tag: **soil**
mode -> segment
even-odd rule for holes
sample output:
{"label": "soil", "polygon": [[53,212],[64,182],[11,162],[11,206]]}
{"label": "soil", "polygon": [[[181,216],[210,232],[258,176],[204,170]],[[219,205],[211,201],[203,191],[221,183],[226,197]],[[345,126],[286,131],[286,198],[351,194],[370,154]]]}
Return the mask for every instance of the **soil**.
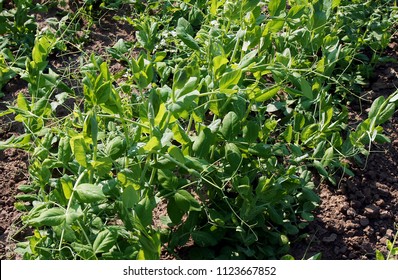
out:
{"label": "soil", "polygon": [[[396,113],[391,120],[383,126],[385,134],[390,138],[391,143],[380,145],[373,145],[369,157],[363,159],[363,165],[352,165],[355,177],[349,178],[343,178],[337,187],[326,184],[319,184],[318,193],[321,199],[320,206],[315,215],[315,219],[305,231],[308,235],[305,240],[293,244],[291,254],[297,259],[306,259],[318,253],[322,253],[322,259],[341,260],[375,259],[375,253],[378,249],[385,257],[387,253],[386,240],[392,241],[398,228],[398,115]],[[363,97],[365,101],[360,104],[351,104],[351,117],[353,122],[364,118],[367,114],[371,103],[366,101],[371,101],[382,95],[386,97],[396,91],[398,87],[398,64],[396,61],[377,65],[368,87],[364,89]],[[386,57],[398,59],[398,39],[395,35],[385,52]],[[365,112],[361,115],[361,109]]]}
{"label": "soil", "polygon": [[[373,146],[370,156],[364,159],[364,164],[352,167],[356,177],[342,179],[337,187],[322,183],[317,189],[321,199],[319,208],[315,214],[315,219],[306,230],[307,237],[293,243],[291,253],[296,259],[305,259],[318,253],[322,253],[322,259],[374,259],[376,250],[386,254],[386,241],[392,239],[398,228],[398,116],[397,114],[384,126],[385,132],[391,139],[391,143]],[[14,252],[16,242],[24,237],[19,231],[21,224],[19,219],[21,214],[14,206],[15,201],[14,196],[18,194],[18,186],[29,183],[28,166],[29,157],[27,153],[14,149],[0,151],[0,259],[13,259],[20,258]],[[131,25],[118,21],[112,21],[112,17],[108,12],[99,17],[92,27],[88,40],[84,46],[86,53],[106,54],[105,49],[114,45],[120,37],[130,42],[134,40],[134,33]],[[381,95],[389,95],[398,88],[398,61],[380,65],[375,68],[373,77],[368,87],[364,89],[364,99],[373,100]],[[15,77],[3,89],[5,96],[0,101],[0,112],[6,110],[6,106],[14,101],[19,92],[27,93],[27,84]],[[20,135],[23,131],[22,127],[13,121],[12,116],[0,117],[0,141],[4,141],[13,135]],[[67,68],[71,60],[77,63],[80,53],[71,53],[69,57],[61,56],[56,56],[50,62],[50,66],[58,69]],[[398,36],[394,36],[384,55],[398,60]],[[362,106],[352,105],[353,119],[363,118],[366,114],[366,109],[371,102],[363,102]],[[62,12],[57,6],[47,14],[37,14],[39,25],[43,27],[45,18],[52,16],[61,16]],[[122,65],[116,63],[112,65],[113,71],[118,72],[124,69]],[[127,12],[120,9],[118,11],[120,16]],[[170,258],[165,252],[163,259]],[[363,114],[359,113],[363,108]]]}

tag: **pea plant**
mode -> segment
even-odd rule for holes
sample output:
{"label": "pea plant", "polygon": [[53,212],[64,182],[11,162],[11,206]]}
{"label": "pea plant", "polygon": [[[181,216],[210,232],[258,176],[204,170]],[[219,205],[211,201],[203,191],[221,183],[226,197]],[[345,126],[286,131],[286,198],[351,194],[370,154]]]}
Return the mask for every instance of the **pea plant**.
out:
{"label": "pea plant", "polygon": [[[11,139],[0,146],[24,148],[31,153],[30,183],[19,187],[22,193],[16,206],[24,213],[22,220],[25,226],[33,229],[32,235],[18,245],[18,251],[27,259],[158,259],[163,251],[178,257],[178,249],[193,243],[189,257],[193,259],[276,259],[288,254],[290,244],[301,237],[301,232],[314,217],[313,213],[319,202],[314,181],[315,174],[330,184],[337,184],[340,176],[354,176],[347,159],[369,154],[372,142],[388,142],[381,125],[395,113],[398,94],[375,99],[365,120],[353,127],[348,124],[347,102],[358,97],[360,87],[389,41],[390,29],[396,19],[396,7],[388,1],[301,0],[289,1],[280,0],[208,1],[204,0],[166,1],[143,1],[131,16],[114,18],[132,24],[136,30],[136,42],[120,40],[108,50],[110,57],[125,66],[123,77],[110,71],[110,61],[94,54],[85,58],[80,69],[80,91],[70,88],[48,64],[48,58],[63,38],[48,33],[36,36],[32,52],[21,75],[29,84],[29,97],[21,94],[7,112],[16,114],[16,120],[24,124],[26,133],[18,138]],[[53,101],[73,97],[76,102],[69,115],[57,117],[55,108],[63,104]],[[155,210],[163,204],[167,210],[162,217],[154,216]],[[367,57],[363,51],[372,49],[372,57]]]}

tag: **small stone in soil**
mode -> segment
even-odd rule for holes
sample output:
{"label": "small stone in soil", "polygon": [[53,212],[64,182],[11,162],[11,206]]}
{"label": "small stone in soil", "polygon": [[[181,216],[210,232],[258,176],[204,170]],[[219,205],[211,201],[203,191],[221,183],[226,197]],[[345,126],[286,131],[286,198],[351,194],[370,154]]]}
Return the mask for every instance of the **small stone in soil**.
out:
{"label": "small stone in soil", "polygon": [[356,211],[352,208],[349,208],[347,211],[347,215],[350,216],[355,216],[356,215]]}
{"label": "small stone in soil", "polygon": [[387,229],[386,234],[386,236],[391,238],[393,235],[393,230],[389,229]]}
{"label": "small stone in soil", "polygon": [[369,236],[373,235],[374,231],[374,229],[372,227],[368,226],[364,229],[364,233],[368,236]]}
{"label": "small stone in soil", "polygon": [[370,218],[377,218],[378,215],[380,211],[380,207],[379,207],[375,205],[367,205],[369,206],[365,207],[364,212],[365,215]]}
{"label": "small stone in soil", "polygon": [[387,219],[392,217],[391,213],[389,211],[383,210],[380,212],[380,218],[383,219]]}
{"label": "small stone in soil", "polygon": [[360,222],[361,226],[365,226],[364,227],[368,225],[369,225],[369,220],[365,217],[361,218],[360,217]]}
{"label": "small stone in soil", "polygon": [[322,240],[323,242],[328,243],[334,242],[337,238],[337,234],[333,233],[328,237],[324,237]]}

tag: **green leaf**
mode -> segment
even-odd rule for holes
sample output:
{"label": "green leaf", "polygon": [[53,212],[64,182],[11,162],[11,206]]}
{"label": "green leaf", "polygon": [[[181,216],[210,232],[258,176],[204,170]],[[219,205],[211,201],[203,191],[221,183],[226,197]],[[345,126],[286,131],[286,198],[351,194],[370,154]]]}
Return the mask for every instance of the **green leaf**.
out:
{"label": "green leaf", "polygon": [[161,148],[161,143],[157,137],[155,136],[153,136],[143,148],[144,150],[149,151],[157,150],[157,149]]}
{"label": "green leaf", "polygon": [[68,199],[70,198],[73,191],[73,182],[69,175],[66,175],[66,174],[62,176],[60,180],[63,192],[66,199]]}
{"label": "green leaf", "polygon": [[314,160],[314,166],[317,170],[322,176],[328,177],[329,175],[325,168],[324,167],[321,163],[322,162],[320,162],[316,160]]}
{"label": "green leaf", "polygon": [[181,150],[177,147],[173,145],[168,148],[168,152],[170,156],[179,162],[183,164],[185,163],[185,159],[184,155]]}
{"label": "green leaf", "polygon": [[83,136],[79,135],[79,136],[72,137],[70,140],[70,144],[72,151],[73,155],[74,155],[76,160],[81,166],[86,167],[87,167],[86,149],[85,146],[86,146],[84,140]]}
{"label": "green leaf", "polygon": [[203,247],[213,246],[217,245],[218,241],[217,240],[211,233],[203,231],[195,231],[191,233],[192,238],[194,241],[196,245]]}
{"label": "green leaf", "polygon": [[101,201],[105,199],[106,199],[101,187],[98,185],[91,184],[87,183],[83,183],[83,184],[78,185],[75,189],[79,201],[85,203],[92,203]]}
{"label": "green leaf", "polygon": [[120,184],[125,187],[131,186],[138,190],[140,189],[140,186],[138,185],[139,179],[140,174],[138,174],[142,171],[139,169],[135,170],[138,172],[134,172],[134,169],[123,169],[125,170],[121,170],[117,175],[117,179]]}
{"label": "green leaf", "polygon": [[180,209],[185,212],[192,211],[201,211],[201,208],[199,203],[188,191],[181,189],[174,194],[174,198],[177,206]]}
{"label": "green leaf", "polygon": [[154,197],[145,196],[138,204],[135,209],[137,216],[141,222],[144,227],[150,226],[152,224],[153,220],[153,210],[156,206],[156,202]]}
{"label": "green leaf", "polygon": [[195,140],[192,146],[192,150],[194,151],[196,156],[202,158],[206,158],[206,156],[208,156],[210,152],[210,148],[213,144],[215,140],[215,136],[211,131],[210,129],[206,127],[200,132],[198,137]]}
{"label": "green leaf", "polygon": [[97,88],[95,93],[96,99],[97,104],[105,104],[109,99],[111,95],[112,89],[110,80],[102,84]]}
{"label": "green leaf", "polygon": [[333,159],[334,155],[334,149],[333,147],[329,147],[325,152],[323,157],[321,161],[321,164],[326,167],[327,165],[328,167],[330,163]]}
{"label": "green leaf", "polygon": [[221,70],[225,69],[225,67],[224,66],[228,64],[229,60],[223,55],[220,55],[213,58],[213,71],[216,77],[218,76],[218,72],[222,72]]}
{"label": "green leaf", "polygon": [[135,188],[131,186],[128,186],[123,189],[122,198],[123,205],[127,208],[132,208],[139,202],[140,198],[140,193]]}
{"label": "green leaf", "polygon": [[91,164],[96,172],[101,176],[108,175],[112,169],[112,165],[113,165],[112,161],[110,158],[106,157],[107,158],[101,158],[91,162]]}
{"label": "green leaf", "polygon": [[165,169],[158,169],[157,173],[159,182],[161,187],[172,191],[178,188],[178,179],[171,170]]}
{"label": "green leaf", "polygon": [[19,93],[17,99],[17,104],[18,108],[25,111],[29,111],[30,109],[30,108],[26,99],[24,95],[22,94],[24,93]]}
{"label": "green leaf", "polygon": [[191,33],[192,28],[189,22],[185,19],[181,17],[178,21],[176,31],[178,38],[179,38],[190,48],[194,50],[199,51],[200,49],[198,44],[194,39],[189,33]]}
{"label": "green leaf", "polygon": [[179,142],[179,143],[183,145],[187,145],[187,144],[191,143],[191,140],[187,134],[184,129],[182,129],[180,125],[177,123],[176,122],[174,126],[173,124],[172,130],[174,134],[174,139]]}
{"label": "green leaf", "polygon": [[307,80],[303,78],[300,78],[300,82],[302,94],[307,98],[312,101],[314,99],[312,90],[311,86]]}
{"label": "green leaf", "polygon": [[32,58],[34,63],[36,63],[39,70],[43,70],[47,64],[46,60],[50,52],[54,46],[56,41],[55,37],[51,36],[44,36],[36,40],[32,52]]}
{"label": "green leaf", "polygon": [[224,138],[228,140],[232,140],[238,135],[241,130],[239,118],[235,112],[231,111],[224,117],[220,131]]}
{"label": "green leaf", "polygon": [[[241,69],[237,69],[230,72],[224,73],[221,78],[219,84],[221,92],[225,92],[225,91],[226,89],[230,89],[234,86],[237,85],[242,75],[242,71]],[[229,93],[229,91],[228,91],[225,93]]]}
{"label": "green leaf", "polygon": [[38,217],[28,220],[28,223],[33,226],[37,227],[46,226],[56,226],[61,224],[66,221],[65,210],[61,208],[53,207],[55,208],[46,209],[42,211]]}
{"label": "green leaf", "polygon": [[286,9],[286,1],[284,0],[270,0],[268,6],[268,10],[271,17],[272,15],[272,17],[280,15],[282,11]]}
{"label": "green leaf", "polygon": [[173,223],[177,225],[181,223],[182,222],[182,218],[185,213],[185,211],[181,210],[177,205],[176,201],[175,200],[173,196],[172,198],[170,198],[168,203],[167,206],[167,212],[169,217]]}
{"label": "green leaf", "polygon": [[394,115],[395,111],[395,105],[392,103],[388,103],[390,104],[386,104],[382,111],[381,111],[379,116],[377,118],[376,125],[379,125],[384,123],[387,121]]}
{"label": "green leaf", "polygon": [[240,166],[242,161],[242,157],[239,149],[235,144],[231,143],[227,143],[225,146],[225,156],[229,164],[229,168],[226,168],[226,170],[231,169],[229,170],[231,173],[237,171]]}
{"label": "green leaf", "polygon": [[248,121],[246,125],[244,126],[243,131],[243,136],[245,140],[249,143],[253,143],[256,142],[257,138],[260,131],[260,127],[257,122],[252,121]]}
{"label": "green leaf", "polygon": [[376,250],[376,260],[385,260],[384,255],[378,250]]}
{"label": "green leaf", "polygon": [[117,240],[117,235],[115,232],[108,230],[110,229],[106,229],[100,232],[99,232],[93,244],[93,250],[95,254],[107,252],[113,247]]}
{"label": "green leaf", "polygon": [[127,148],[125,139],[124,138],[120,136],[116,136],[110,141],[106,144],[105,149],[105,154],[115,160],[121,157],[125,152]]}
{"label": "green leaf", "polygon": [[307,221],[310,222],[314,220],[314,215],[311,213],[306,212],[302,212],[301,215],[302,218]]}
{"label": "green leaf", "polygon": [[385,101],[385,100],[384,96],[380,96],[373,102],[371,107],[369,111],[368,118],[371,119],[376,118],[379,113],[382,106]]}

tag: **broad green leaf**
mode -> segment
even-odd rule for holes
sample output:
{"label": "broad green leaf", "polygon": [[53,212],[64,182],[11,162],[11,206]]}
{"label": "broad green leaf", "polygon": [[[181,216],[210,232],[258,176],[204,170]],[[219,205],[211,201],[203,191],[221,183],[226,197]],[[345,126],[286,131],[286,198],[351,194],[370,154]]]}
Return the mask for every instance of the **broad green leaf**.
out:
{"label": "broad green leaf", "polygon": [[203,247],[213,246],[217,245],[218,241],[217,240],[211,233],[203,231],[195,231],[191,233],[192,238],[197,245]]}
{"label": "broad green leaf", "polygon": [[147,151],[151,151],[159,149],[161,147],[161,143],[157,137],[155,136],[153,136],[143,148],[143,149]]}
{"label": "broad green leaf", "polygon": [[18,108],[25,111],[29,111],[30,109],[27,101],[24,95],[22,94],[24,93],[19,93],[17,99],[17,104]]}
{"label": "broad green leaf", "polygon": [[313,100],[313,94],[311,86],[307,80],[303,78],[300,78],[300,82],[301,90],[303,95],[310,100]]}
{"label": "broad green leaf", "polygon": [[293,129],[291,125],[288,125],[285,130],[283,134],[282,135],[287,143],[291,143],[293,135]]}
{"label": "broad green leaf", "polygon": [[105,199],[106,199],[101,187],[98,185],[86,183],[85,183],[78,185],[75,189],[79,201],[85,203],[92,203],[101,201]]}
{"label": "broad green leaf", "polygon": [[65,211],[64,209],[55,207],[54,208],[46,209],[42,211],[38,217],[28,220],[28,223],[33,226],[37,227],[46,226],[54,226],[62,224],[66,220]]}
{"label": "broad green leaf", "polygon": [[217,0],[211,0],[211,2],[210,11],[211,15],[215,16],[217,14],[218,2]]}
{"label": "broad green leaf", "polygon": [[252,121],[248,121],[246,125],[243,128],[243,138],[249,143],[257,142],[255,141],[257,140],[260,130],[260,128],[257,122]]}
{"label": "broad green leaf", "polygon": [[115,232],[108,230],[110,229],[106,229],[100,232],[99,232],[93,244],[93,250],[95,254],[107,252],[114,246],[117,240],[117,235]]}
{"label": "broad green leaf", "polygon": [[66,175],[66,174],[62,176],[60,180],[62,188],[65,198],[69,200],[70,196],[71,197],[73,190],[73,182],[69,175]]}
{"label": "broad green leaf", "polygon": [[242,161],[242,157],[239,149],[235,144],[231,143],[227,143],[225,146],[225,156],[229,164],[230,168],[227,168],[227,170],[230,169],[231,173],[237,171],[240,166]]}
{"label": "broad green leaf", "polygon": [[110,141],[106,144],[105,149],[105,154],[109,157],[110,157],[114,160],[115,160],[121,157],[125,152],[127,147],[126,146],[126,142],[124,138],[120,136],[116,136]]}
{"label": "broad green leaf", "polygon": [[318,131],[319,127],[319,125],[314,123],[305,127],[302,131],[301,136],[301,140],[304,142],[310,139],[314,134],[314,133]]}
{"label": "broad green leaf", "polygon": [[125,187],[133,186],[136,190],[139,190],[140,188],[139,184],[138,186],[139,178],[139,174],[134,173],[132,170],[128,169],[123,169],[125,170],[121,170],[117,175],[117,179],[120,184]]}
{"label": "broad green leaf", "polygon": [[133,186],[129,185],[123,189],[122,197],[122,201],[125,207],[128,208],[132,208],[139,202],[140,198],[140,192],[136,190]]}
{"label": "broad green leaf", "polygon": [[310,222],[314,220],[314,215],[311,213],[306,212],[302,212],[301,215],[302,218],[307,221]]}
{"label": "broad green leaf", "polygon": [[272,17],[280,15],[283,10],[285,10],[286,6],[286,1],[284,0],[270,0],[268,6],[268,10],[271,17],[272,15]]}
{"label": "broad green leaf", "polygon": [[185,213],[185,211],[181,210],[177,205],[176,201],[175,201],[174,197],[173,197],[169,199],[167,206],[167,213],[172,222],[177,225],[181,223],[182,222],[182,218]]}
{"label": "broad green leaf", "polygon": [[373,102],[369,112],[368,117],[371,119],[376,118],[383,106],[383,104],[385,101],[385,100],[384,96],[380,96],[375,100]]}
{"label": "broad green leaf", "polygon": [[228,64],[229,60],[223,55],[220,55],[213,58],[213,71],[215,76],[218,77],[218,72],[222,72],[221,70],[225,68],[224,66]]}
{"label": "broad green leaf", "polygon": [[171,171],[167,169],[158,169],[157,176],[158,174],[158,179],[161,187],[172,191],[178,188],[178,179],[175,174]]}
{"label": "broad green leaf", "polygon": [[279,212],[272,206],[268,206],[267,209],[267,211],[271,220],[272,221],[277,224],[282,225],[283,223],[283,218]]}
{"label": "broad green leaf", "polygon": [[192,29],[192,28],[189,22],[185,19],[181,17],[178,21],[176,31],[178,38],[179,38],[190,48],[194,50],[199,51],[200,49],[198,44],[193,37],[189,34]]}
{"label": "broad green leaf", "polygon": [[287,18],[291,20],[292,19],[297,19],[301,18],[302,15],[304,15],[306,6],[304,5],[293,5],[289,11]]}
{"label": "broad green leaf", "polygon": [[107,157],[103,158],[100,158],[95,161],[92,161],[91,164],[93,166],[94,170],[96,170],[100,176],[106,175],[110,175],[109,174],[112,168],[112,164],[113,164],[111,159]]}
{"label": "broad green leaf", "polygon": [[392,103],[388,103],[390,104],[386,104],[382,111],[381,111],[379,116],[377,118],[376,125],[379,125],[384,123],[388,120],[394,115],[395,111],[395,105]]}
{"label": "broad green leaf", "polygon": [[198,78],[196,77],[189,77],[187,81],[185,81],[183,86],[181,87],[176,86],[175,88],[173,85],[173,89],[175,89],[175,98],[177,99],[182,96],[191,92],[194,91],[195,87],[196,87],[198,82]]}
{"label": "broad green leaf", "polygon": [[66,216],[66,225],[68,226],[72,225],[75,221],[82,217],[84,214],[80,206],[81,205],[75,204],[68,208],[65,214]]}
{"label": "broad green leaf", "polygon": [[61,162],[65,165],[68,165],[71,159],[70,159],[72,154],[69,138],[66,136],[65,136],[61,138],[58,145],[58,160],[63,161]]}
{"label": "broad green leaf", "polygon": [[219,83],[220,87],[220,89],[223,93],[223,89],[225,92],[225,89],[230,89],[234,86],[237,85],[242,75],[242,71],[241,69],[237,69],[230,72],[225,73],[221,78]]}
{"label": "broad green leaf", "polygon": [[210,148],[213,144],[215,139],[215,136],[206,126],[199,134],[192,146],[192,150],[194,151],[196,156],[200,158],[206,158],[210,153]]}
{"label": "broad green leaf", "polygon": [[174,194],[174,197],[177,207],[185,212],[192,211],[201,211],[201,208],[199,203],[188,191],[181,189]]}
{"label": "broad green leaf", "polygon": [[240,120],[235,112],[231,111],[224,117],[220,131],[224,138],[228,140],[232,140],[238,135],[241,130],[240,124]]}
{"label": "broad green leaf", "polygon": [[241,60],[238,65],[239,69],[242,69],[242,71],[245,71],[246,67],[248,67],[253,63],[256,61],[258,50],[256,49],[246,54]]}
{"label": "broad green leaf", "polygon": [[99,104],[105,104],[109,99],[111,95],[112,91],[111,83],[112,82],[108,81],[102,84],[97,88],[95,93],[96,99],[96,103]]}
{"label": "broad green leaf", "polygon": [[173,145],[168,148],[168,152],[170,156],[179,162],[184,164],[185,162],[185,158],[181,150],[177,147]]}
{"label": "broad green leaf", "polygon": [[72,137],[70,140],[70,144],[72,151],[73,154],[76,160],[81,166],[86,167],[87,167],[86,148],[85,149],[86,144],[85,144],[83,136],[79,135],[79,136]]}
{"label": "broad green leaf", "polygon": [[316,160],[314,160],[314,164],[313,162],[315,168],[316,168],[320,175],[321,174],[323,176],[328,177],[329,175],[325,168],[324,167],[321,163],[322,162],[320,162]]}
{"label": "broad green leaf", "polygon": [[35,44],[32,51],[32,56],[33,62],[37,64],[37,67],[41,70],[43,70],[47,64],[46,60],[51,50],[54,46],[56,41],[55,37],[51,36],[47,36],[45,35],[38,39],[36,39]]}
{"label": "broad green leaf", "polygon": [[330,163],[333,159],[334,153],[334,149],[333,147],[329,147],[325,152],[325,153],[321,161],[321,164],[326,167],[327,165],[328,167]]}
{"label": "broad green leaf", "polygon": [[379,125],[383,123],[389,119],[395,112],[395,107],[394,103],[389,103],[383,96],[379,96],[373,103],[370,109],[369,114],[369,119],[374,120],[376,125]]}
{"label": "broad green leaf", "polygon": [[187,134],[181,127],[178,123],[175,123],[172,128],[172,130],[174,134],[174,139],[180,143],[180,144],[185,145],[190,143],[191,141],[188,135]]}
{"label": "broad green leaf", "polygon": [[152,224],[153,220],[153,211],[156,206],[156,202],[154,197],[145,196],[138,204],[135,209],[137,216],[141,222],[141,224],[145,227],[149,226]]}

